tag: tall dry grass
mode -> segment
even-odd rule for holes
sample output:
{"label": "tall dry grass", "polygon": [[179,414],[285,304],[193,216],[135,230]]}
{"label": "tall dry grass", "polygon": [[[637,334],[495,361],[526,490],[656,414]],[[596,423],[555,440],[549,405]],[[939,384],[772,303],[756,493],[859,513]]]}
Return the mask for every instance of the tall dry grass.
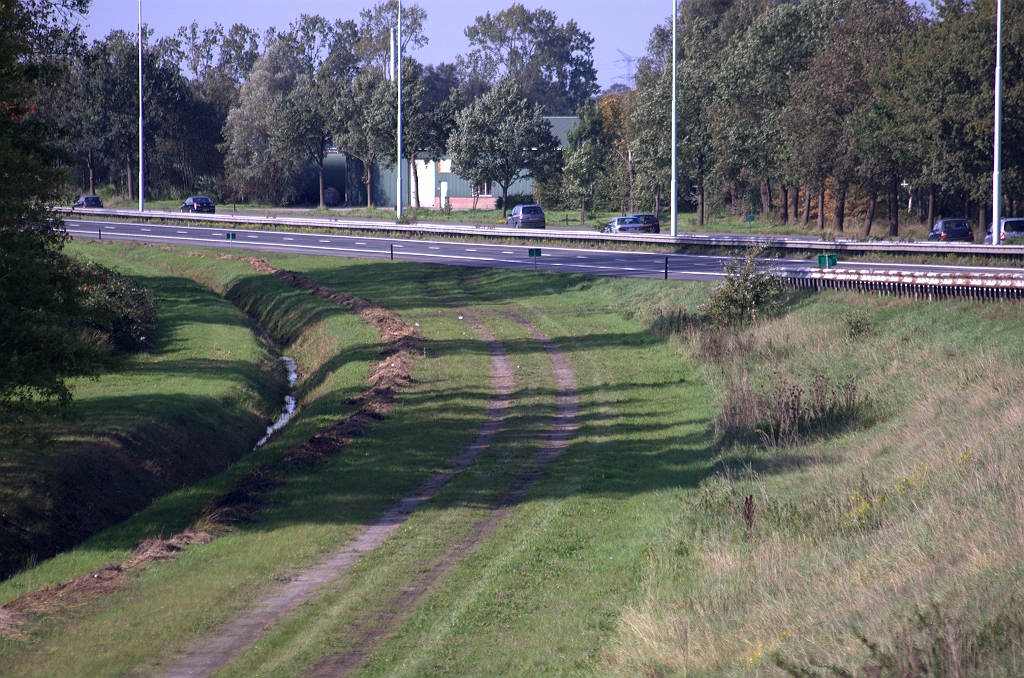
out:
{"label": "tall dry grass", "polygon": [[[1022,353],[1010,339],[1024,335],[1024,309],[924,303],[830,294],[794,300],[788,312],[732,337],[708,339],[708,328],[696,319],[677,322],[668,334],[683,353],[692,357],[720,395],[723,411],[757,402],[761,410],[720,416],[720,421],[770,421],[772,407],[786,406],[799,411],[852,411],[855,421],[836,416],[829,424],[781,438],[722,435],[718,472],[681,503],[672,530],[650,549],[644,600],[622,611],[618,645],[604,657],[606,675],[685,676],[1008,676],[1024,674],[1024,377]],[[709,353],[707,341],[726,347]],[[1006,339],[982,344],[987,335]]]}

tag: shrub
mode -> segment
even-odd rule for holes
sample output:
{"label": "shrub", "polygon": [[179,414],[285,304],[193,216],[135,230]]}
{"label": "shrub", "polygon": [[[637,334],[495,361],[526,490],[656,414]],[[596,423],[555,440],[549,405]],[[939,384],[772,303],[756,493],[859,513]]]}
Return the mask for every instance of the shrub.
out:
{"label": "shrub", "polygon": [[764,248],[753,248],[743,259],[732,259],[726,266],[726,280],[713,290],[708,299],[699,309],[706,314],[717,324],[723,326],[739,326],[755,321],[776,311],[780,305],[782,294],[782,283],[778,276],[764,265],[758,258],[764,253]]}
{"label": "shrub", "polygon": [[158,307],[152,292],[143,286],[135,279],[93,262],[80,263],[80,277],[85,294],[84,304],[86,313],[83,330],[114,353],[139,351],[151,345],[150,336],[157,323]]}

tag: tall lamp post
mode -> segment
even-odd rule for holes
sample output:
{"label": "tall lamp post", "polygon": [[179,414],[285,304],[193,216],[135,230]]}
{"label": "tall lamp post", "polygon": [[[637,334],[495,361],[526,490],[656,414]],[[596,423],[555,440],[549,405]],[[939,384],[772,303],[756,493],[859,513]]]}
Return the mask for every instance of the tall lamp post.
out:
{"label": "tall lamp post", "polygon": [[397,57],[396,72],[397,94],[397,161],[396,168],[397,184],[396,207],[396,218],[401,220],[403,209],[403,193],[402,170],[401,164],[403,155],[402,150],[403,139],[402,114],[402,2],[398,0],[397,44],[396,49]]}
{"label": "tall lamp post", "polygon": [[670,198],[671,220],[671,234],[674,238],[678,234],[677,183],[677,30],[678,0],[673,0],[672,31],[672,99],[671,122],[671,193]]}
{"label": "tall lamp post", "polygon": [[139,211],[141,214],[144,210],[145,175],[144,166],[144,114],[143,91],[143,35],[142,12],[142,0],[139,0],[139,23],[138,46],[139,126],[139,179],[138,183],[139,197]]}
{"label": "tall lamp post", "polygon": [[996,57],[994,97],[994,140],[993,173],[992,226],[992,245],[1001,244],[1001,170],[1002,96],[1002,27],[1003,5],[1002,0],[997,0],[997,26]]}

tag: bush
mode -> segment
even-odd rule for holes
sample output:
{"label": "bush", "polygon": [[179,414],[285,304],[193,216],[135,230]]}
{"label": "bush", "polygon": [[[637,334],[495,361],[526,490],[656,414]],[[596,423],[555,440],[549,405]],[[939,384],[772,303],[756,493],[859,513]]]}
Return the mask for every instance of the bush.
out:
{"label": "bush", "polygon": [[94,262],[80,263],[80,277],[85,294],[84,305],[86,314],[83,328],[86,334],[97,340],[102,345],[107,346],[112,353],[122,353],[139,351],[151,345],[150,336],[157,323],[158,309],[156,300],[151,292],[132,277],[124,275]]}
{"label": "bush", "polygon": [[701,311],[709,316],[718,326],[741,326],[749,322],[753,322],[778,310],[782,295],[782,283],[778,276],[769,269],[765,269],[759,258],[764,252],[764,248],[754,248],[742,259],[732,259],[726,266],[726,278],[723,284],[717,287],[712,291],[708,300],[700,307]]}

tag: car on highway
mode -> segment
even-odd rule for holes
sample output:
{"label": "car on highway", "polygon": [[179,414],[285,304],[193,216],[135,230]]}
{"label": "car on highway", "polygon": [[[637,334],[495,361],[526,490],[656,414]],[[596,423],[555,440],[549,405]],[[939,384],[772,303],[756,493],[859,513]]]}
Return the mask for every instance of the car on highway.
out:
{"label": "car on highway", "polygon": [[208,196],[193,196],[186,199],[182,204],[180,210],[182,212],[196,213],[198,212],[215,214],[215,204]]}
{"label": "car on highway", "polygon": [[965,219],[944,219],[936,222],[928,235],[928,241],[951,242],[957,241],[968,242],[974,242],[974,234],[969,222]]}
{"label": "car on highway", "polygon": [[[1024,244],[1024,218],[1005,218],[1001,220],[1002,226],[1002,230],[1000,240],[1000,244]],[[992,233],[986,235],[984,240],[985,244],[992,244]]]}
{"label": "car on highway", "polygon": [[635,216],[621,216],[612,218],[606,225],[603,230],[604,233],[616,233],[620,234],[641,233],[645,233],[649,232],[650,227]]}
{"label": "car on highway", "polygon": [[103,208],[103,203],[100,197],[95,195],[84,195],[79,197],[73,205],[73,207],[96,208]]}
{"label": "car on highway", "polygon": [[536,204],[516,205],[507,219],[507,226],[515,228],[546,228],[546,219],[545,214],[541,206]]}
{"label": "car on highway", "polygon": [[651,229],[645,232],[660,234],[660,220],[656,215],[648,213],[635,213],[628,216],[640,219],[645,224]]}

